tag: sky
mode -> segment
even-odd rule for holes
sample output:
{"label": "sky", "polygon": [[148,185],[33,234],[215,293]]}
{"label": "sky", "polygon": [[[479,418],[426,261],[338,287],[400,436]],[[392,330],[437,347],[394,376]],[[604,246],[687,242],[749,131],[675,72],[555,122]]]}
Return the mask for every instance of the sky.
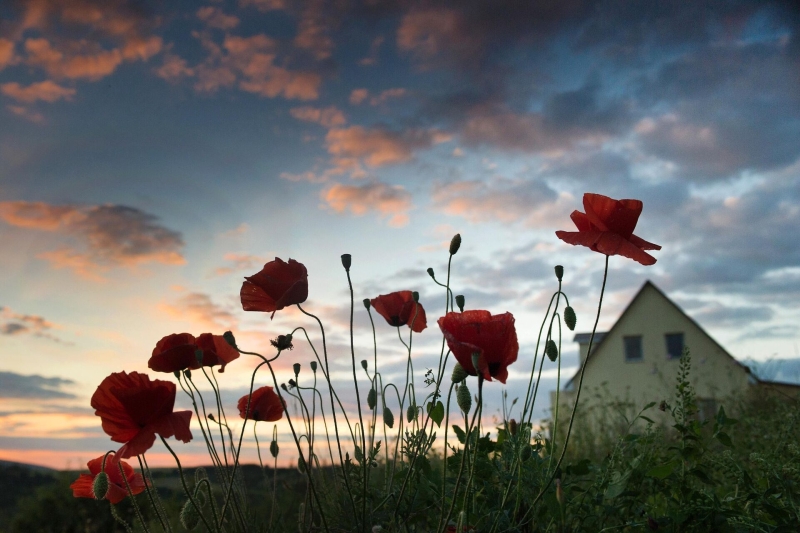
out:
{"label": "sky", "polygon": [[[511,398],[524,395],[540,322],[556,283],[553,265],[565,265],[564,289],[578,315],[577,331],[590,331],[602,280],[603,256],[559,241],[553,232],[573,229],[569,216],[586,192],[644,201],[636,234],[663,247],[650,268],[613,256],[599,329],[610,327],[645,280],[652,280],[739,360],[759,361],[774,378],[800,379],[800,245],[800,13],[789,1],[492,1],[226,0],[170,2],[107,0],[27,0],[0,3],[0,458],[74,469],[116,445],[104,434],[88,400],[104,377],[123,370],[144,372],[156,341],[170,333],[234,332],[243,348],[271,354],[269,340],[302,325],[319,344],[317,324],[292,307],[270,316],[241,310],[240,283],[274,257],[301,261],[309,271],[309,298],[304,307],[325,323],[334,384],[354,409],[349,342],[349,291],[339,255],[352,254],[356,360],[372,358],[372,329],[360,300],[398,290],[417,290],[429,325],[413,342],[418,396],[424,393],[424,370],[436,366],[442,339],[435,320],[444,312],[444,294],[425,271],[446,275],[449,239],[460,232],[464,244],[453,259],[451,281],[468,308],[513,313],[521,346],[507,384],[488,383],[485,423],[490,427],[498,420],[502,390]],[[405,356],[396,331],[377,317],[378,366],[386,381],[404,382]],[[218,375],[235,428],[235,401],[246,392],[255,360],[244,356]],[[279,383],[290,379],[293,362],[302,363],[300,382],[311,383],[311,349],[299,343],[277,361]],[[176,447],[187,465],[208,463],[196,424],[194,442]],[[565,334],[561,370],[570,377],[577,366],[577,346]],[[541,390],[554,390],[558,367],[547,365]],[[171,464],[160,444],[147,453],[154,465]],[[535,416],[547,417],[550,395],[540,393]],[[291,456],[286,428],[281,425],[282,461]],[[256,457],[248,432],[246,461]],[[270,440],[272,427],[262,423],[262,440]],[[267,374],[257,374],[256,384],[272,384]],[[181,393],[176,405],[190,406]]]}

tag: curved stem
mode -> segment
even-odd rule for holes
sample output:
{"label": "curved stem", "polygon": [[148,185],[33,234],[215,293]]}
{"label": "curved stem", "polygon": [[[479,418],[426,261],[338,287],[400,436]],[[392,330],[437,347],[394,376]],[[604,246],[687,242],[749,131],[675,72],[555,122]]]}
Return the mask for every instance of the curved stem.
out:
{"label": "curved stem", "polygon": [[209,532],[217,530],[218,531],[217,527],[213,530],[202,512],[200,507],[197,503],[188,487],[179,458],[161,435],[159,437],[174,459],[178,467],[180,479],[185,492],[187,495],[190,501],[197,511],[204,525]]}

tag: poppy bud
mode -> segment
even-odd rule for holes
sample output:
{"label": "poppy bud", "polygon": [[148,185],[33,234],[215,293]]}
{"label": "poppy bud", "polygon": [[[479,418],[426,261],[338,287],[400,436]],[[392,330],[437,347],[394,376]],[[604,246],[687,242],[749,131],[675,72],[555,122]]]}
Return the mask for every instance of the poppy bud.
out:
{"label": "poppy bud", "polygon": [[409,405],[406,415],[407,417],[407,422],[410,423],[416,418],[417,414],[417,409],[415,405]]}
{"label": "poppy bud", "polygon": [[568,305],[564,310],[564,321],[568,328],[573,332],[576,324],[576,315],[573,308]]}
{"label": "poppy bud", "polygon": [[452,239],[449,247],[449,251],[450,255],[455,255],[459,249],[461,244],[461,238],[460,234],[456,234]]}
{"label": "poppy bud", "polygon": [[279,446],[277,441],[273,440],[270,444],[270,452],[273,458],[277,458],[279,451]]}
{"label": "poppy bud", "polygon": [[430,266],[426,271],[430,277],[434,278],[435,279],[434,271]]}
{"label": "poppy bud", "polygon": [[465,303],[465,299],[464,295],[457,295],[455,298],[456,305],[458,306],[459,310],[463,313]]}
{"label": "poppy bud", "polygon": [[282,383],[280,386],[283,390],[288,392],[288,389],[286,383]]}
{"label": "poppy bud", "polygon": [[371,303],[369,298],[365,298],[364,300],[363,298],[363,304],[366,309],[369,310],[371,306]]}
{"label": "poppy bud", "polygon": [[302,455],[298,457],[297,467],[298,469],[301,473],[305,473],[306,469],[306,462]]}
{"label": "poppy bud", "polygon": [[460,364],[461,363],[456,363],[453,369],[451,380],[454,383],[459,383],[463,381],[469,375],[466,371]]}
{"label": "poppy bud", "polygon": [[213,414],[209,414],[208,413],[207,418],[213,421],[215,421],[215,418]]}
{"label": "poppy bud", "polygon": [[394,423],[394,417],[392,412],[388,407],[384,407],[383,416],[384,423],[390,428],[392,428]]}
{"label": "poppy bud", "polygon": [[180,379],[181,372],[178,370],[174,370],[173,373],[175,377],[175,378]]}
{"label": "poppy bud", "polygon": [[236,343],[235,338],[231,331],[226,331],[223,335],[224,340],[231,346],[235,348],[236,348]]}
{"label": "poppy bud", "polygon": [[470,411],[472,402],[472,397],[466,383],[461,383],[457,389],[457,401],[458,405],[464,413],[468,413]]}
{"label": "poppy bud", "polygon": [[341,256],[341,260],[342,264],[346,271],[349,271],[351,264],[351,255],[349,254],[342,254]]}
{"label": "poppy bud", "polygon": [[417,291],[413,291],[412,293],[412,297],[415,302],[418,302],[419,300],[419,294]]}
{"label": "poppy bud", "polygon": [[361,360],[361,365],[364,370],[367,370],[368,368],[368,364],[367,360]]}
{"label": "poppy bud", "polygon": [[202,349],[198,349],[196,350],[195,351],[195,357],[198,363],[198,364],[202,365],[203,361],[204,354]]}
{"label": "poppy bud", "polygon": [[558,349],[556,343],[552,339],[547,341],[545,349],[546,354],[551,361],[556,361],[558,354]]}
{"label": "poppy bud", "polygon": [[316,372],[317,370],[317,362],[315,361],[311,361],[310,364],[310,366],[312,370],[312,372]]}
{"label": "poppy bud", "polygon": [[368,405],[370,409],[374,409],[377,403],[377,393],[375,389],[373,388],[372,387],[368,393],[367,400]]}
{"label": "poppy bud", "polygon": [[191,376],[192,374],[190,369],[186,369],[185,371],[184,369],[184,375],[187,379],[191,379]]}
{"label": "poppy bud", "polygon": [[92,485],[92,491],[96,500],[101,500],[105,498],[109,489],[109,478],[106,472],[103,471],[97,474],[94,479]]}
{"label": "poppy bud", "polygon": [[522,449],[520,455],[521,460],[524,462],[528,460],[529,460],[532,455],[531,445],[525,445]]}
{"label": "poppy bud", "polygon": [[557,277],[558,281],[562,281],[564,270],[563,266],[557,264],[554,268],[556,277]]}
{"label": "poppy bud", "polygon": [[293,388],[297,387],[297,384],[295,380],[290,378],[288,382],[289,386],[289,388]]}
{"label": "poppy bud", "polygon": [[187,500],[181,510],[180,515],[180,522],[186,530],[194,530],[198,525],[201,518],[199,512],[189,499]]}
{"label": "poppy bud", "polygon": [[509,431],[512,436],[516,435],[518,430],[518,425],[516,420],[512,418],[509,422]]}
{"label": "poppy bud", "polygon": [[202,467],[198,467],[195,471],[195,484],[199,483],[202,479],[208,479],[208,475],[206,470]]}
{"label": "poppy bud", "polygon": [[293,370],[296,377],[298,376],[301,368],[301,365],[298,363],[294,363],[293,366]]}

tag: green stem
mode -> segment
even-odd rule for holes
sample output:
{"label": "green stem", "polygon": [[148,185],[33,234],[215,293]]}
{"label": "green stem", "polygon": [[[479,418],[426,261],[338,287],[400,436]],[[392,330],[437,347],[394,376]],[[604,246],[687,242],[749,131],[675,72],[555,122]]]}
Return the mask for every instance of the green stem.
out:
{"label": "green stem", "polygon": [[193,506],[197,511],[204,525],[209,532],[215,531],[219,531],[218,527],[213,530],[202,512],[200,507],[197,503],[188,487],[179,458],[161,435],[159,437],[176,462],[179,472],[180,479],[184,490]]}

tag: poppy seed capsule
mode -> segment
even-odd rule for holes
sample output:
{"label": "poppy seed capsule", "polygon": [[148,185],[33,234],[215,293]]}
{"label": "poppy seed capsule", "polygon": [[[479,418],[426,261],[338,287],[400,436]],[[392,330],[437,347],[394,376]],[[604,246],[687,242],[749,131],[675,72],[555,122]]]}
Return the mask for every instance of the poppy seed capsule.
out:
{"label": "poppy seed capsule", "polygon": [[457,393],[457,401],[458,405],[464,413],[468,413],[470,411],[472,402],[472,397],[466,383],[462,383],[458,386]]}
{"label": "poppy seed capsule", "polygon": [[293,370],[296,377],[298,376],[301,368],[301,365],[298,363],[294,363],[293,366]]}
{"label": "poppy seed capsule", "polygon": [[430,277],[435,279],[435,277],[433,268],[429,267],[426,271]]}
{"label": "poppy seed capsule", "polygon": [[105,498],[108,492],[109,488],[109,478],[106,472],[99,472],[94,479],[92,485],[92,491],[96,500],[101,500]]}
{"label": "poppy seed capsule", "polygon": [[341,260],[342,264],[346,271],[349,271],[351,264],[351,255],[349,254],[342,254],[341,256]]}
{"label": "poppy seed capsule", "polygon": [[449,251],[450,255],[455,255],[459,249],[461,244],[461,238],[460,234],[456,234],[452,239],[449,247]]}
{"label": "poppy seed capsule", "polygon": [[368,364],[367,360],[361,360],[361,365],[364,370],[367,370],[368,368]]}
{"label": "poppy seed capsule", "polygon": [[466,371],[460,364],[461,363],[456,363],[453,369],[451,380],[454,383],[459,383],[463,381],[469,375]]}
{"label": "poppy seed capsule", "polygon": [[554,268],[556,277],[557,277],[558,281],[562,281],[564,270],[563,266],[557,264]]}
{"label": "poppy seed capsule", "polygon": [[456,305],[458,306],[459,310],[463,313],[465,303],[465,299],[464,295],[457,295],[455,298]]}
{"label": "poppy seed capsule", "polygon": [[390,428],[393,428],[394,421],[394,417],[392,412],[388,407],[384,407],[383,416],[384,423]]}
{"label": "poppy seed capsule", "polygon": [[575,312],[573,308],[568,305],[564,310],[564,321],[568,328],[573,332],[576,325],[576,316]]}
{"label": "poppy seed capsule", "polygon": [[369,310],[371,306],[371,303],[369,298],[365,298],[364,300],[363,298],[363,304],[366,309]]}
{"label": "poppy seed capsule", "polygon": [[546,354],[551,361],[556,361],[558,354],[558,349],[556,343],[552,339],[547,341],[545,349]]}
{"label": "poppy seed capsule", "polygon": [[375,389],[373,388],[372,387],[368,393],[367,400],[368,406],[370,409],[374,409],[377,403],[377,393]]}
{"label": "poppy seed capsule", "polygon": [[289,388],[293,388],[297,387],[297,384],[295,380],[290,378],[288,381],[289,387]]}
{"label": "poppy seed capsule", "polygon": [[224,340],[231,346],[235,348],[236,348],[236,343],[235,338],[231,331],[226,331],[223,335]]}
{"label": "poppy seed capsule", "polygon": [[412,293],[412,297],[415,302],[419,302],[419,294],[417,291],[413,291]]}
{"label": "poppy seed capsule", "polygon": [[315,361],[311,361],[310,364],[310,366],[312,370],[312,372],[316,372],[317,370],[317,362]]}
{"label": "poppy seed capsule", "polygon": [[279,451],[279,446],[277,441],[273,440],[270,444],[270,454],[271,454],[273,458],[277,458]]}

